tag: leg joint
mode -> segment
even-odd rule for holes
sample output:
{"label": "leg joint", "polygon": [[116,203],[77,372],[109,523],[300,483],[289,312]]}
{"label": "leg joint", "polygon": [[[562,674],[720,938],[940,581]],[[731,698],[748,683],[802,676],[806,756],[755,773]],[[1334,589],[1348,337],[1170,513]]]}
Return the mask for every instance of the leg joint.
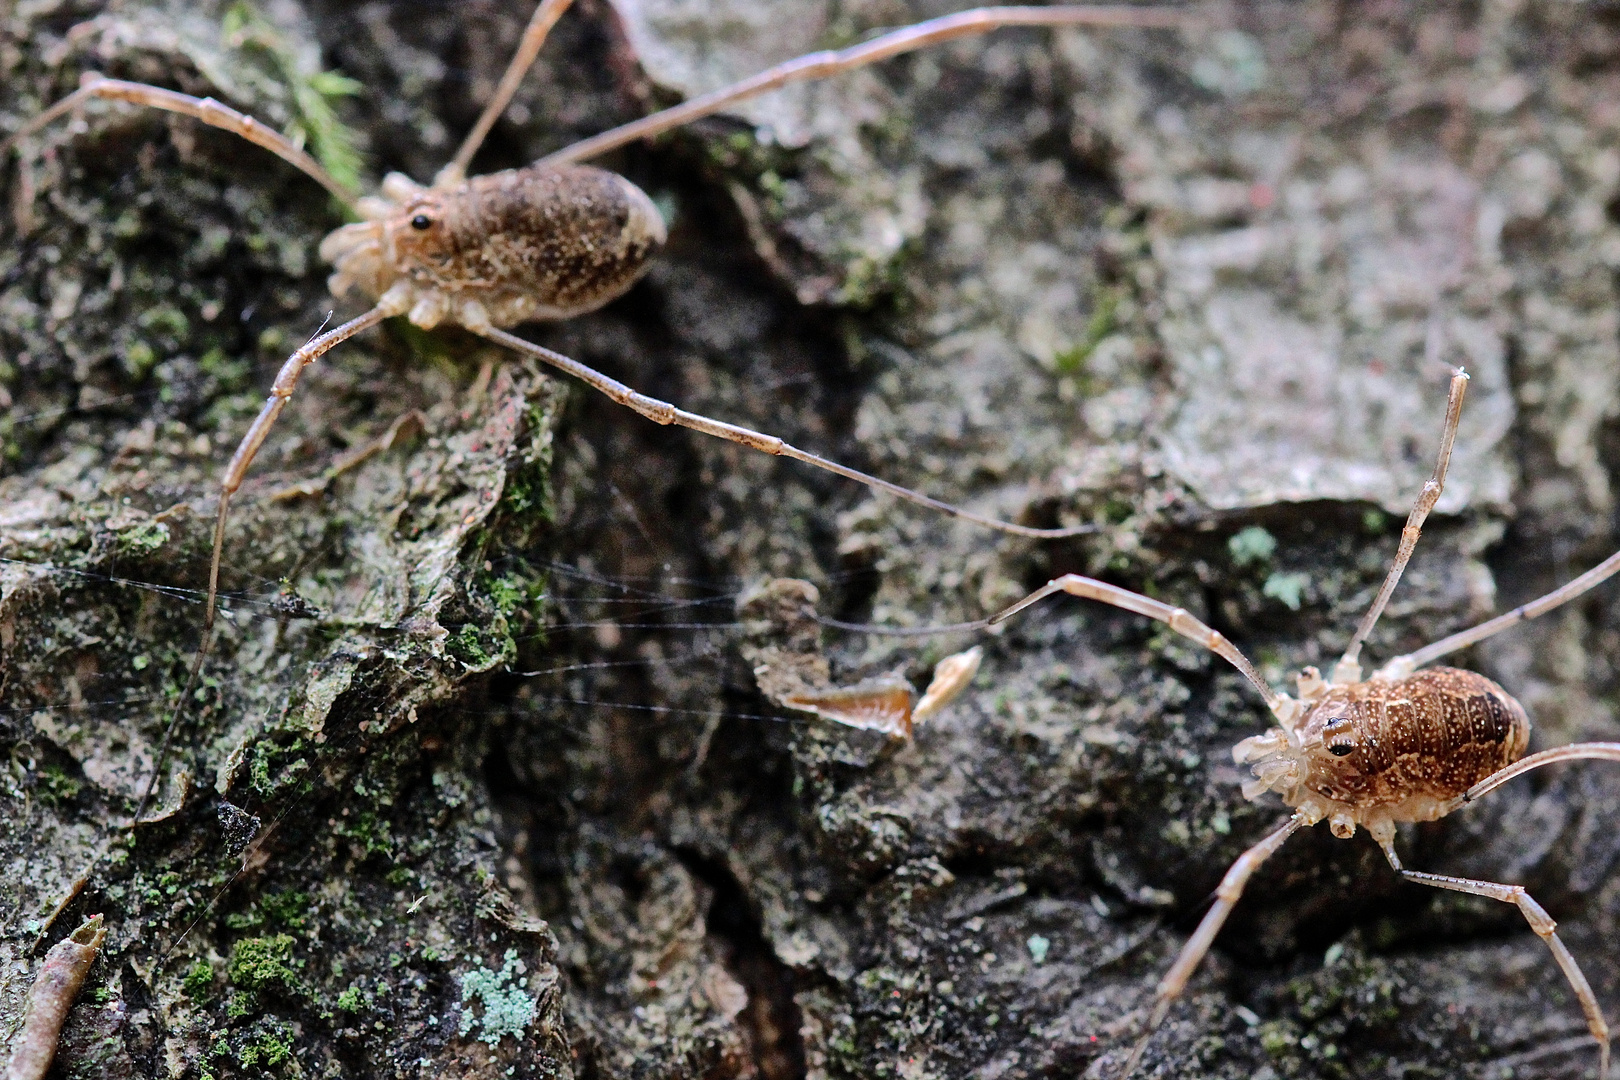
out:
{"label": "leg joint", "polygon": [[650,419],[662,425],[668,425],[674,422],[676,418],[676,408],[668,403],[648,397],[639,393],[634,393],[630,404]]}

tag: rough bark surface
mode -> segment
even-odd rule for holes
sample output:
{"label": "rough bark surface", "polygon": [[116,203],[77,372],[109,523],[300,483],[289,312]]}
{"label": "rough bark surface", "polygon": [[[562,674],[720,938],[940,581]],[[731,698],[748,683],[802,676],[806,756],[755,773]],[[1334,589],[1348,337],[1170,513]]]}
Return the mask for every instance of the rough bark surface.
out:
{"label": "rough bark surface", "polygon": [[[1099,526],[1074,543],[1016,541],[918,512],[806,469],[648,422],[455,333],[384,326],[311,368],[238,498],[225,550],[226,613],[195,693],[179,701],[199,635],[215,483],[278,365],[331,311],[315,246],[342,219],[315,183],[234,137],[149,111],[95,107],[42,133],[0,178],[0,1049],[48,945],[97,912],[110,931],[54,1066],[59,1077],[1011,1077],[1111,1075],[1160,976],[1231,859],[1271,828],[1282,808],[1242,801],[1227,749],[1265,720],[1239,676],[1153,623],[1068,599],[991,636],[975,685],[906,745],[786,715],[758,694],[745,656],[816,637],[739,602],[770,577],[810,579],[831,618],[920,626],[978,618],[1059,572],[1084,571],[1181,604],[1243,646],[1278,686],[1303,664],[1330,665],[1375,591],[1437,444],[1448,363],[1474,373],[1450,487],[1368,652],[1377,661],[1540,594],[1613,550],[1620,401],[1620,8],[1489,0],[1475,4],[1228,6],[1202,31],[1020,32],[956,44],[750,106],[611,159],[664,208],[672,240],[643,284],[599,314],[525,332],[642,390],[1005,518]],[[1171,1077],[1591,1076],[1597,1059],[1563,976],[1512,907],[1400,883],[1370,842],[1305,832],[1264,869],[1146,1057],[1143,1074]],[[93,70],[216,97],[330,150],[348,124],[370,184],[392,169],[429,180],[486,100],[530,12],[522,2],[0,2],[0,132],[10,132]],[[505,168],[783,58],[949,9],[935,3],[595,0],[567,14],[474,170]],[[1548,771],[1398,841],[1409,867],[1526,884],[1553,915],[1611,1015],[1620,1013],[1620,775],[1597,764]],[[1525,702],[1536,748],[1618,734],[1620,627],[1610,588],[1463,656]],[[915,681],[972,637],[888,638],[823,628],[820,643],[840,681],[898,672]],[[184,710],[148,820],[127,828],[170,715]]]}

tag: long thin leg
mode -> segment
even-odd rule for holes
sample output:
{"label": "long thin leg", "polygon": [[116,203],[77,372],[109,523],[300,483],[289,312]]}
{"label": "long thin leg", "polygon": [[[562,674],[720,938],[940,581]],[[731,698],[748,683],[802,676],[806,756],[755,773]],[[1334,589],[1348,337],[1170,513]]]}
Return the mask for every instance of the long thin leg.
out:
{"label": "long thin leg", "polygon": [[208,125],[232,132],[274,153],[318,182],[351,211],[355,208],[355,194],[334,178],[313,158],[282,135],[253,118],[228,107],[211,98],[197,98],[155,86],[106,78],[94,73],[86,73],[79,89],[48,108],[0,143],[0,156],[13,145],[93,98],[117,100],[190,116]]}
{"label": "long thin leg", "polygon": [[770,454],[792,458],[948,515],[1011,534],[1043,538],[1067,537],[1093,531],[1092,525],[1047,529],[1018,525],[971,512],[800,449],[777,437],[682,410],[668,403],[647,396],[583,364],[510,333],[491,327],[473,331],[492,341],[572,375],[615,400],[659,424],[676,424]]}
{"label": "long thin leg", "polygon": [[1195,24],[1196,16],[1186,8],[1111,6],[997,7],[973,9],[921,22],[841,50],[817,52],[790,60],[742,81],[579,142],[540,159],[539,165],[553,165],[586,160],[628,143],[668,131],[752,97],[797,82],[821,79],[904,53],[958,38],[983,34],[1004,27],[1096,26],[1101,27],[1187,27]]}
{"label": "long thin leg", "polygon": [[1154,1005],[1145,1029],[1116,1080],[1125,1080],[1134,1072],[1153,1033],[1165,1018],[1172,1003],[1182,994],[1188,981],[1209,950],[1216,936],[1257,868],[1280,848],[1293,833],[1306,824],[1304,816],[1296,814],[1270,834],[1245,852],[1231,865],[1216,890],[1216,899],[1193,935],[1184,945],[1175,962],[1157,986]]}
{"label": "long thin leg", "polygon": [[516,50],[493,95],[450,163],[443,168],[435,179],[435,187],[448,187],[462,182],[472,159],[498,118],[504,111],[539,52],[550,31],[560,17],[571,5],[574,0],[542,0],[531,19]]}
{"label": "long thin leg", "polygon": [[237,448],[222,482],[213,538],[207,601],[201,643],[194,658],[185,684],[167,723],[155,758],[153,770],[131,822],[131,827],[138,824],[160,781],[171,741],[211,647],[216,613],[217,589],[230,496],[239,488],[250,464],[291,395],[304,368],[337,345],[390,316],[402,313],[399,305],[385,299],[367,313],[313,339],[289,357],[279,372],[267,401]]}
{"label": "long thin leg", "polygon": [[1380,668],[1374,677],[1391,681],[1406,677],[1417,669],[1441,657],[1490,637],[1519,623],[1535,618],[1580,596],[1620,571],[1620,551],[1590,570],[1544,596],[1469,629],[1454,634],[1414,652],[1394,658]]}
{"label": "long thin leg", "polygon": [[1261,695],[1272,712],[1281,720],[1291,720],[1295,703],[1270,687],[1243,653],[1224,636],[1182,609],[1105,582],[1075,574],[1069,574],[1053,580],[1020,601],[992,616],[988,621],[989,626],[996,626],[1048,596],[1060,592],[1105,603],[1163,622],[1176,632],[1226,659],[1246,677]]}
{"label": "long thin leg", "polygon": [[290,356],[279,371],[267,400],[237,448],[222,480],[213,544],[204,630],[205,639],[214,622],[218,580],[229,499],[240,486],[251,463],[294,390],[304,369],[335,346],[391,316],[400,313],[398,305],[382,302],[364,314],[314,338]]}
{"label": "long thin leg", "polygon": [[1384,582],[1372,605],[1360,623],[1350,644],[1332,671],[1331,681],[1335,683],[1353,683],[1362,681],[1358,659],[1362,645],[1370,634],[1400,579],[1419,539],[1421,527],[1442,493],[1460,418],[1460,413],[1469,377],[1464,370],[1457,369],[1449,386],[1447,410],[1438,459],[1434,473],[1424,486],[1407,520],[1397,553]]}
{"label": "long thin leg", "polygon": [[1620,743],[1606,742],[1591,742],[1565,745],[1536,753],[1498,771],[1480,781],[1450,803],[1446,813],[1476,800],[1517,777],[1542,766],[1561,762],[1588,759],[1599,759],[1620,762]]}
{"label": "long thin leg", "polygon": [[1523,887],[1406,870],[1402,865],[1390,841],[1384,840],[1380,844],[1391,866],[1407,880],[1443,889],[1481,896],[1516,905],[1535,933],[1545,941],[1579,1000],[1593,1038],[1598,1042],[1600,1055],[1598,1080],[1607,1080],[1609,1064],[1609,1029],[1593,992],[1577,963],[1555,932],[1556,923]]}

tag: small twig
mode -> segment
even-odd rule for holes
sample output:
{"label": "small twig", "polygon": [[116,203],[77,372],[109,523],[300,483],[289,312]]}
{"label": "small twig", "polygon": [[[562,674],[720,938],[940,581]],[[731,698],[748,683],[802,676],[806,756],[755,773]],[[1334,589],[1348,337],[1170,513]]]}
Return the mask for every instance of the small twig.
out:
{"label": "small twig", "polygon": [[89,917],[76,931],[49,949],[29,994],[23,1026],[15,1044],[15,1051],[5,1073],[5,1080],[43,1080],[54,1058],[63,1025],[98,954],[106,936],[102,914]]}

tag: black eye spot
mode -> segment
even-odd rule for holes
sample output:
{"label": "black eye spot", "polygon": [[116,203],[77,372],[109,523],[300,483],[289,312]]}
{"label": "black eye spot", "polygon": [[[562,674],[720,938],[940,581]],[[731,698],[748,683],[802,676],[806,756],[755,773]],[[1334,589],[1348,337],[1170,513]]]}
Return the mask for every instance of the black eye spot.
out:
{"label": "black eye spot", "polygon": [[419,214],[412,218],[410,223],[412,227],[418,230],[426,230],[431,226],[432,221],[427,215]]}
{"label": "black eye spot", "polygon": [[1328,747],[1329,752],[1337,757],[1343,757],[1352,753],[1356,747],[1352,745],[1339,744]]}

